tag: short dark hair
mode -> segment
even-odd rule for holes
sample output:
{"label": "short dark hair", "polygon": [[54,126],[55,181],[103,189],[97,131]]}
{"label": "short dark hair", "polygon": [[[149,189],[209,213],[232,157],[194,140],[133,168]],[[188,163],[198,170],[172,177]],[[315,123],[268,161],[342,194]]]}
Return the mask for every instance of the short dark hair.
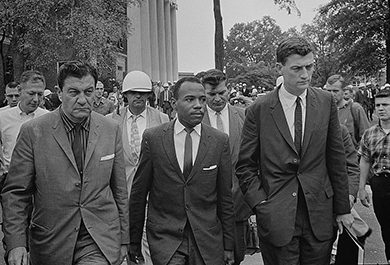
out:
{"label": "short dark hair", "polygon": [[227,81],[227,76],[221,70],[215,69],[211,69],[206,71],[201,79],[203,85],[208,84],[213,87],[215,87],[224,81]]}
{"label": "short dark hair", "polygon": [[6,86],[6,88],[15,88],[20,84],[17,82],[11,81],[13,82],[9,82]]}
{"label": "short dark hair", "polygon": [[390,97],[390,89],[384,89],[382,90],[381,90],[375,94],[375,98],[383,98]]}
{"label": "short dark hair", "polygon": [[45,78],[42,72],[35,70],[27,70],[22,73],[20,78],[19,81],[20,85],[21,83],[21,88],[25,88],[22,86],[29,81],[31,81],[34,83],[41,82],[45,85],[46,85]]}
{"label": "short dark hair", "polygon": [[276,52],[277,62],[278,62],[284,65],[286,63],[287,59],[290,55],[297,54],[303,56],[304,56],[312,52],[314,53],[314,49],[310,42],[305,39],[306,38],[298,37],[288,37],[290,38],[283,39],[279,44]]}
{"label": "short dark hair", "polygon": [[95,87],[98,80],[98,76],[96,68],[94,67],[90,64],[86,62],[78,61],[74,61],[65,63],[60,67],[59,72],[57,78],[57,82],[60,89],[62,91],[65,79],[70,76],[72,77],[81,78],[86,76],[90,74],[94,79],[95,83]]}
{"label": "short dark hair", "polygon": [[173,87],[173,97],[176,99],[178,99],[179,89],[180,91],[181,85],[185,82],[189,82],[202,84],[200,79],[195,77],[184,77],[180,79],[179,79]]}
{"label": "short dark hair", "polygon": [[339,74],[335,74],[331,76],[327,79],[326,83],[332,85],[337,82],[340,81],[341,85],[341,87],[344,91],[344,89],[347,85],[347,81],[340,75]]}

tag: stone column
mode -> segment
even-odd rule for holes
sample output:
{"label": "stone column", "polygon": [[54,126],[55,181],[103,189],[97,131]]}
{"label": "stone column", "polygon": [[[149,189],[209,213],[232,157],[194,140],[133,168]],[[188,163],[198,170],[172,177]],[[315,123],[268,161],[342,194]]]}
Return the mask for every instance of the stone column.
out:
{"label": "stone column", "polygon": [[140,9],[133,6],[127,8],[128,17],[132,20],[131,32],[127,39],[127,49],[128,53],[127,68],[129,72],[138,69],[142,69],[142,60],[141,56],[142,52],[141,45],[141,30]]}
{"label": "stone column", "polygon": [[157,15],[157,5],[156,0],[149,0],[149,12],[150,38],[151,60],[151,76],[150,76],[153,81],[159,81],[160,79],[159,68],[159,47],[158,36]]}
{"label": "stone column", "polygon": [[151,41],[150,33],[149,12],[149,2],[155,0],[146,0],[142,2],[141,3],[140,11],[141,29],[141,40],[142,68],[139,70],[142,70],[148,74],[149,75],[151,75],[151,49],[150,45]]}
{"label": "stone column", "polygon": [[173,81],[172,68],[172,46],[171,25],[171,7],[170,2],[169,0],[165,0],[164,7],[165,18],[165,22],[164,27],[165,25],[166,47],[166,65],[167,75],[168,81]]}
{"label": "stone column", "polygon": [[159,59],[160,81],[164,82],[168,81],[167,79],[166,64],[166,47],[165,42],[166,44],[165,29],[164,4],[164,0],[157,0],[157,20],[158,32],[159,54]]}
{"label": "stone column", "polygon": [[177,20],[176,18],[177,6],[178,5],[174,4],[171,9],[171,30],[172,42],[171,40],[172,46],[172,79],[173,81],[178,80],[178,54],[177,35]]}

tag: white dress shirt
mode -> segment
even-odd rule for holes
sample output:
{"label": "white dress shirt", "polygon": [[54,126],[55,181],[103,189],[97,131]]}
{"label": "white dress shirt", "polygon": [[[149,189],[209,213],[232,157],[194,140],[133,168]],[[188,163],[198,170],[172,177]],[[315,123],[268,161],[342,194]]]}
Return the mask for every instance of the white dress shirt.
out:
{"label": "white dress shirt", "polygon": [[[297,96],[293,95],[286,90],[283,84],[279,90],[279,98],[283,109],[292,138],[294,140],[295,135],[294,116],[295,116],[296,100]],[[307,89],[299,96],[301,100],[302,114],[302,145],[303,143],[304,134],[305,128],[306,115],[307,93]]]}
{"label": "white dress shirt", "polygon": [[49,111],[38,107],[34,112],[27,114],[20,109],[19,104],[16,107],[10,108],[1,112],[0,119],[0,136],[1,146],[3,153],[3,160],[6,172],[8,172],[11,159],[12,153],[16,144],[17,137],[19,133],[20,129],[23,123],[41,115],[48,113]]}
{"label": "white dress shirt", "polygon": [[[176,155],[179,165],[182,171],[183,171],[184,159],[184,154],[185,140],[187,132],[185,130],[185,126],[181,124],[179,120],[177,119],[175,120],[174,129],[174,143]],[[199,124],[195,126],[193,131],[191,132],[192,144],[192,152],[193,164],[194,164],[197,154],[198,151],[201,134],[201,123],[199,123]]]}
{"label": "white dress shirt", "polygon": [[[224,133],[228,134],[229,136],[229,117],[228,104],[226,104],[223,110],[219,113],[222,113],[220,114],[224,129]],[[209,117],[210,121],[210,125],[214,128],[217,128],[217,115],[216,111],[212,110],[209,106],[207,106],[207,110]]]}

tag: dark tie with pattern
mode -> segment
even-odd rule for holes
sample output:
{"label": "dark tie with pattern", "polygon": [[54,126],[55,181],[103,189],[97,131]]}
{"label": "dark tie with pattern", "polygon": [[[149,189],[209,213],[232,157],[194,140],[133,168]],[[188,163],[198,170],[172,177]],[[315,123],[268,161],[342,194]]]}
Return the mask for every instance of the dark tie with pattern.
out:
{"label": "dark tie with pattern", "polygon": [[183,173],[185,179],[188,179],[188,175],[189,176],[192,169],[192,139],[191,135],[190,135],[193,130],[193,128],[185,128],[186,134],[184,150],[184,154]]}
{"label": "dark tie with pattern", "polygon": [[300,101],[301,101],[300,97],[297,97],[296,101],[296,105],[294,118],[295,136],[294,143],[297,151],[299,155],[301,154],[302,134],[302,110]]}
{"label": "dark tie with pattern", "polygon": [[83,162],[82,153],[83,155],[81,136],[81,124],[76,124],[74,128],[74,139],[72,144],[72,148],[76,162],[79,173],[82,175],[83,166]]}

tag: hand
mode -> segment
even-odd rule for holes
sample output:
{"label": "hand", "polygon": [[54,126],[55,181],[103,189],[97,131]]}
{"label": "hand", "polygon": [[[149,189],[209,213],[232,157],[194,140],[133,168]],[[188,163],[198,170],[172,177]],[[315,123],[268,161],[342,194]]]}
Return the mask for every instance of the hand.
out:
{"label": "hand", "polygon": [[141,262],[144,262],[144,257],[142,255],[141,250],[141,246],[137,244],[130,244],[129,253],[129,257],[130,261],[134,262],[136,264],[144,264]]}
{"label": "hand", "polygon": [[352,215],[350,214],[345,214],[341,215],[337,215],[336,217],[336,220],[340,234],[344,233],[343,232],[343,225],[348,228],[351,227],[354,221],[354,219]]}
{"label": "hand", "polygon": [[234,263],[234,253],[233,251],[225,250],[224,253],[224,258],[225,264],[229,265],[233,265]]}
{"label": "hand", "polygon": [[355,202],[355,197],[353,195],[349,195],[350,207],[351,208],[354,206]]}
{"label": "hand", "polygon": [[123,262],[126,257],[126,256],[128,252],[128,246],[126,245],[121,245],[121,250],[120,257],[121,263]]}
{"label": "hand", "polygon": [[28,256],[27,251],[25,247],[17,247],[12,249],[11,249],[8,255],[8,261],[9,265],[28,265]]}
{"label": "hand", "polygon": [[358,195],[361,202],[365,207],[369,207],[371,203],[371,200],[369,195],[365,189],[364,187],[364,189],[360,189]]}

